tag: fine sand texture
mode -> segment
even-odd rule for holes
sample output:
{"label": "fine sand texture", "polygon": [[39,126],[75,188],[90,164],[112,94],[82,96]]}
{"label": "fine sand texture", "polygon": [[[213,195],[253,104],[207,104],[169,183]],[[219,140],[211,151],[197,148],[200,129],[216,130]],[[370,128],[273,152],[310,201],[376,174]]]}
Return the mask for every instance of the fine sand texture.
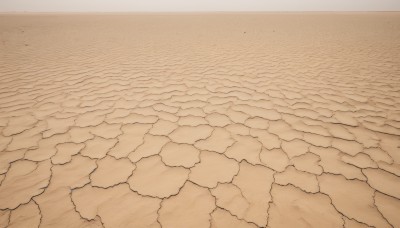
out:
{"label": "fine sand texture", "polygon": [[246,227],[295,228],[310,227],[381,228],[400,227],[400,13],[271,13],[233,14],[72,14],[0,15],[0,227],[146,227],[185,228],[219,227],[224,228]]}

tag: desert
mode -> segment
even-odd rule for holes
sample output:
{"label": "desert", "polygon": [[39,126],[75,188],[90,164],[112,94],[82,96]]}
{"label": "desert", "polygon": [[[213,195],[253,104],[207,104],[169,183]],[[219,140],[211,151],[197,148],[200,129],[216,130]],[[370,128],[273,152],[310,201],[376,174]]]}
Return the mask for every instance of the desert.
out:
{"label": "desert", "polygon": [[400,13],[393,12],[345,13],[305,13],[112,13],[72,14],[50,13],[0,14],[0,227],[147,227],[184,228],[220,227],[273,228],[312,227],[381,228],[400,227]]}

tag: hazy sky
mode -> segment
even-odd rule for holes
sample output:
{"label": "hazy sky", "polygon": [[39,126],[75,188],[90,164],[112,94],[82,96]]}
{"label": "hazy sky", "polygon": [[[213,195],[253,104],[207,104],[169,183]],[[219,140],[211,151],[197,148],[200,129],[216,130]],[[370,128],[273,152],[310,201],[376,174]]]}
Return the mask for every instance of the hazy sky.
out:
{"label": "hazy sky", "polygon": [[53,12],[57,11],[72,12],[99,12],[122,11],[134,11],[138,12],[145,11],[400,11],[400,0],[0,0],[0,11],[4,12],[17,11],[42,12]]}

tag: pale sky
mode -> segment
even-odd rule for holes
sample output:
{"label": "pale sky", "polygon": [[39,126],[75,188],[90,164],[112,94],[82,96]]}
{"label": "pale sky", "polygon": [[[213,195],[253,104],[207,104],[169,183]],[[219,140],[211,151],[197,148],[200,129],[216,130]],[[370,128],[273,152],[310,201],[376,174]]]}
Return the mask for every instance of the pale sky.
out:
{"label": "pale sky", "polygon": [[0,0],[0,12],[20,12],[24,11],[31,12],[122,12],[146,12],[150,11],[157,12],[198,11],[400,11],[400,0]]}

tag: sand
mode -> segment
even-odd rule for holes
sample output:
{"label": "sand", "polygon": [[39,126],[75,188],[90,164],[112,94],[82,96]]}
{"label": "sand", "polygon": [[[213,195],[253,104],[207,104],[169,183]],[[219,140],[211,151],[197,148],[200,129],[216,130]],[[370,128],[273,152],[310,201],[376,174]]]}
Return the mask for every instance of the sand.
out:
{"label": "sand", "polygon": [[222,14],[144,14],[62,15],[50,14],[0,15],[0,227],[270,227],[400,227],[400,52],[400,13],[318,13]]}

